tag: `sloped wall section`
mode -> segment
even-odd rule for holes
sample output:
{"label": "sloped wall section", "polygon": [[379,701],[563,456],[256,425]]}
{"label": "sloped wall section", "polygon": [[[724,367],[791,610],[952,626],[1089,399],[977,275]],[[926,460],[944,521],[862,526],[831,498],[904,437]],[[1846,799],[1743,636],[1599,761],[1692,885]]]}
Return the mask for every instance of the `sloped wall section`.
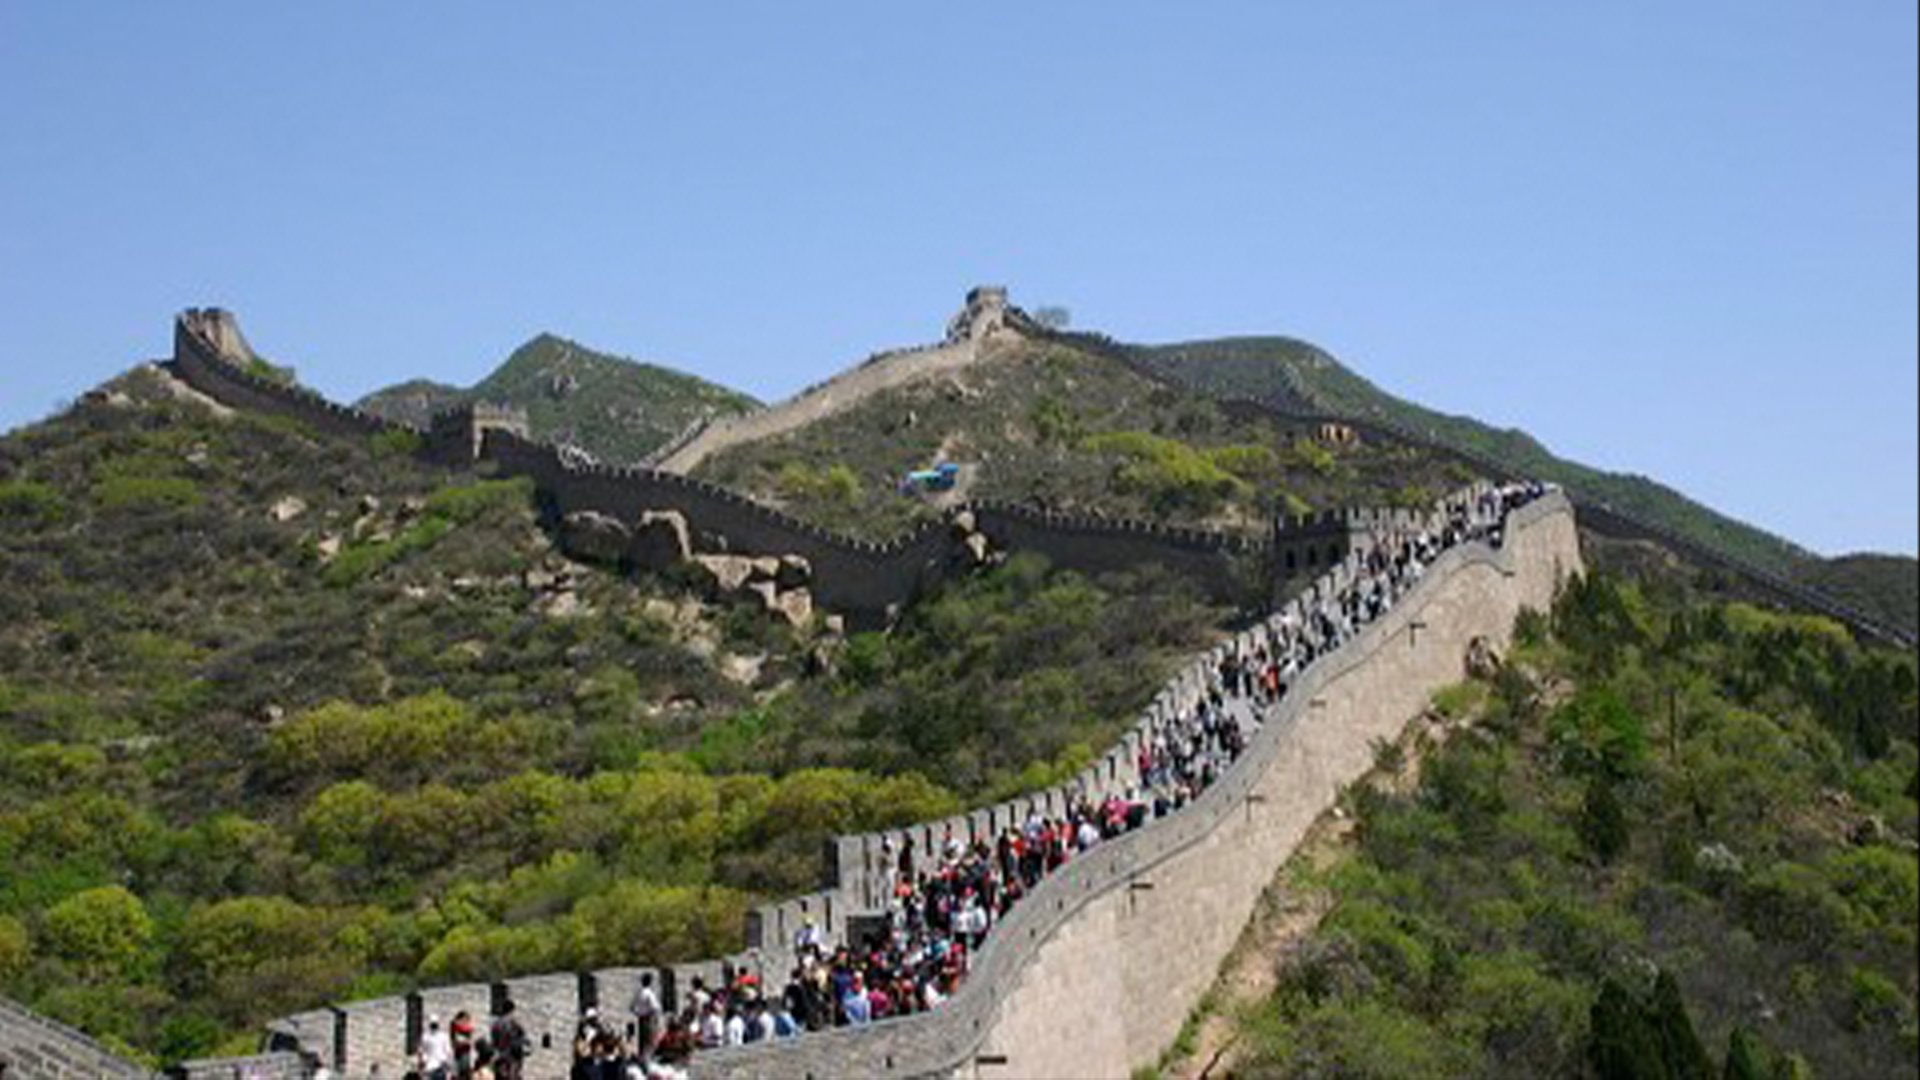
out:
{"label": "sloped wall section", "polygon": [[1582,567],[1571,505],[1557,492],[1512,514],[1500,550],[1477,543],[1450,550],[1390,613],[1305,671],[1229,775],[1181,813],[1096,847],[1047,879],[995,929],[962,991],[936,1011],[858,1029],[838,1029],[783,1043],[707,1053],[697,1061],[702,1077],[920,1077],[1120,1078],[1157,1057],[1212,979],[1266,884],[1339,790],[1371,767],[1373,740],[1394,736],[1439,688],[1464,677],[1464,656],[1476,637],[1503,648],[1522,608],[1547,609],[1560,581]]}

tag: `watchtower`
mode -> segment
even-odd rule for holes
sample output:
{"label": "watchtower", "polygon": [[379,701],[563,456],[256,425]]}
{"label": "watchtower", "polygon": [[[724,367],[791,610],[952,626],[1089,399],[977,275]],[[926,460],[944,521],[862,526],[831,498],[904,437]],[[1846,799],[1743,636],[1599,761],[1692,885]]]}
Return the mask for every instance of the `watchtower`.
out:
{"label": "watchtower", "polygon": [[950,320],[946,336],[947,344],[957,344],[980,340],[1008,326],[1009,300],[1006,286],[975,286],[968,292],[963,309]]}
{"label": "watchtower", "polygon": [[1425,528],[1427,515],[1411,510],[1388,508],[1346,508],[1305,515],[1276,515],[1273,521],[1269,574],[1276,600],[1346,559],[1351,552],[1368,550],[1418,532]]}
{"label": "watchtower", "polygon": [[432,417],[427,437],[427,454],[433,459],[448,464],[465,464],[479,459],[487,431],[501,431],[523,439],[531,439],[527,411],[520,407],[484,402],[471,402],[437,413]]}

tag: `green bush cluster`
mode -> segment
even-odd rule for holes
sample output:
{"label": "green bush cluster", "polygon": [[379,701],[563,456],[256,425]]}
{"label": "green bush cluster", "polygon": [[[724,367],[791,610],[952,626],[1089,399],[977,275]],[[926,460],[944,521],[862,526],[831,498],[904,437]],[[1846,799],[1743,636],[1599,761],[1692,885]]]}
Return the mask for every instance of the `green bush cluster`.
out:
{"label": "green bush cluster", "polygon": [[1226,500],[1245,493],[1245,481],[1210,455],[1181,441],[1141,431],[1116,431],[1085,437],[1079,446],[1086,452],[1125,459],[1116,474],[1120,488],[1142,494],[1158,514],[1190,513],[1204,516],[1213,512]]}
{"label": "green bush cluster", "polygon": [[[1071,775],[1133,717],[1171,665],[1211,639],[1222,617],[1177,580],[1153,575],[1095,582],[1025,558],[941,590],[891,633],[819,640],[701,600],[672,582],[563,565],[551,550],[527,488],[430,467],[381,439],[335,437],[283,418],[207,414],[133,375],[123,385],[133,404],[89,403],[0,440],[0,563],[18,586],[0,593],[0,991],[157,1063],[251,1046],[263,1020],[358,995],[390,994],[438,980],[714,955],[737,946],[747,905],[818,887],[827,836],[942,816]],[[188,480],[199,496],[109,507],[93,492],[116,478]],[[318,558],[324,538],[392,533],[394,538],[341,551],[350,574]],[[557,578],[580,602],[564,617],[550,611]],[[289,516],[269,511],[291,496],[303,506]],[[861,472],[862,501],[881,488]]]}

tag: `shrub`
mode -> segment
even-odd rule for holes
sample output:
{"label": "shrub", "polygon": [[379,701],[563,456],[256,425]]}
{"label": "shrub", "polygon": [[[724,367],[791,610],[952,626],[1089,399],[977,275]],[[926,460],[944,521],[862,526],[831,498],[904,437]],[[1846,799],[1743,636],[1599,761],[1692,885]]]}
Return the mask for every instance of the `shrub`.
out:
{"label": "shrub", "polygon": [[194,506],[204,498],[198,484],[189,478],[157,476],[113,476],[96,483],[93,489],[93,497],[103,507],[109,509],[139,509]]}
{"label": "shrub", "polygon": [[1081,441],[1082,448],[1090,452],[1126,458],[1116,477],[1121,487],[1143,495],[1161,512],[1187,511],[1202,514],[1212,512],[1222,500],[1244,489],[1244,482],[1186,443],[1140,431],[1120,431],[1091,436]]}
{"label": "shrub", "polygon": [[370,443],[374,456],[378,459],[386,459],[410,457],[420,452],[424,444],[424,438],[419,432],[397,427],[378,432],[370,437]]}
{"label": "shrub", "polygon": [[22,480],[0,482],[0,520],[13,519],[44,522],[58,519],[65,510],[64,501],[56,489],[47,484]]}
{"label": "shrub", "polygon": [[1628,820],[1616,794],[1614,781],[1596,774],[1588,780],[1578,820],[1578,832],[1585,847],[1603,864],[1612,863],[1626,850],[1631,838]]}
{"label": "shrub", "polygon": [[127,974],[140,967],[156,930],[143,901],[123,887],[114,884],[77,893],[51,908],[45,916],[45,935],[52,951],[94,979]]}
{"label": "shrub", "polygon": [[5,988],[15,984],[26,975],[33,962],[32,941],[25,926],[15,919],[0,914],[0,988]]}

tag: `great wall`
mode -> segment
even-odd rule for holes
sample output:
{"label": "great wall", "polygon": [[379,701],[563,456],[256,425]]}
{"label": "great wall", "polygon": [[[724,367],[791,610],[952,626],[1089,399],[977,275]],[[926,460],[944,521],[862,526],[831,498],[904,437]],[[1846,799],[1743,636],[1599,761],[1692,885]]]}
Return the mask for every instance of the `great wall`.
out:
{"label": "great wall", "polygon": [[[1369,768],[1375,740],[1391,737],[1440,687],[1461,678],[1470,645],[1504,646],[1520,610],[1547,607],[1561,579],[1582,567],[1572,503],[1557,492],[1512,514],[1500,547],[1471,543],[1447,551],[1406,598],[1344,646],[1309,665],[1229,774],[1184,811],[1099,846],[1047,879],[996,928],[960,992],[938,1010],[859,1029],[837,1029],[790,1042],[707,1053],[696,1062],[699,1077],[971,1076],[1123,1076],[1158,1055],[1204,990],[1274,872],[1341,788]],[[505,474],[527,475],[559,514],[589,508],[616,515],[670,507],[684,515],[701,543],[738,551],[805,555],[823,605],[881,618],[949,571],[955,539],[943,522],[882,546],[833,535],[730,492],[663,469],[618,469],[576,462],[482,416],[426,432],[423,453],[434,460],[483,460]],[[169,1076],[303,1078],[321,1061],[347,1076],[401,1076],[427,1013],[486,1012],[511,996],[536,1040],[529,1077],[564,1076],[568,1034],[584,1007],[628,1000],[643,970],[618,969],[427,989],[409,996],[331,1006],[272,1024],[259,1057],[183,1064]],[[1161,691],[1126,738],[1068,784],[942,822],[836,840],[827,888],[753,912],[744,954],[650,970],[668,1000],[696,974],[717,981],[727,969],[781,970],[794,928],[811,919],[835,936],[874,905],[874,858],[891,842],[981,835],[1085,793],[1125,789],[1140,732],[1191,705],[1222,650],[1243,648],[1270,632],[1264,621],[1189,665]],[[1290,522],[1265,541],[1142,523],[1068,518],[1020,507],[982,505],[966,508],[1002,547],[1043,550],[1063,564],[1103,569],[1157,561],[1224,588],[1245,589],[1241,559],[1292,564],[1314,580],[1291,604],[1307,603],[1351,574],[1354,536],[1408,526],[1409,519],[1338,515]],[[172,372],[200,393],[233,408],[294,417],[323,431],[359,436],[396,430],[396,425],[245,370],[231,359],[251,355],[229,318],[188,313],[177,322]],[[147,1076],[76,1033],[0,1001],[0,1051],[25,1079]]]}

